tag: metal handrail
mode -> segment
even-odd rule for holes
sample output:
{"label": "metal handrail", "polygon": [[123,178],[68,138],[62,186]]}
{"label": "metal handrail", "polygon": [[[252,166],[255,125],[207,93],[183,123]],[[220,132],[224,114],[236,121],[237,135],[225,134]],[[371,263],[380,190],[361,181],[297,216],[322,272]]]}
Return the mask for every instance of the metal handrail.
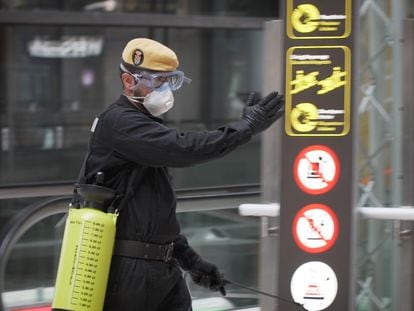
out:
{"label": "metal handrail", "polygon": [[[357,207],[356,210],[359,216],[365,219],[389,220],[393,220],[414,221],[414,206],[402,206],[400,207]],[[279,217],[280,213],[280,203],[269,203],[267,204],[243,204],[239,205],[239,211],[240,215],[245,216],[274,217]]]}
{"label": "metal handrail", "polygon": [[[68,181],[61,181],[29,183],[1,185],[0,188],[0,199],[6,199],[27,198],[40,197],[63,196],[71,194],[76,181],[72,180]],[[233,193],[244,193],[250,191],[258,192],[261,186],[257,183],[253,183],[251,184],[230,185],[201,187],[195,188],[189,188],[175,189],[177,196],[185,199],[194,197],[198,198],[200,193],[206,193],[210,194],[214,192],[218,194],[225,193],[229,195]]]}
{"label": "metal handrail", "polygon": [[72,197],[73,196],[61,196],[63,197],[54,198],[30,205],[17,214],[12,218],[4,228],[2,232],[2,236],[0,242],[0,311],[4,311],[4,307],[1,295],[4,290],[4,277],[6,265],[14,244],[26,233],[28,229],[38,222],[50,216],[65,213],[68,209],[68,204]]}
{"label": "metal handrail", "polygon": [[357,208],[358,213],[362,218],[366,219],[389,220],[397,220],[410,221],[414,221],[414,206],[402,206],[400,207],[361,207]]}

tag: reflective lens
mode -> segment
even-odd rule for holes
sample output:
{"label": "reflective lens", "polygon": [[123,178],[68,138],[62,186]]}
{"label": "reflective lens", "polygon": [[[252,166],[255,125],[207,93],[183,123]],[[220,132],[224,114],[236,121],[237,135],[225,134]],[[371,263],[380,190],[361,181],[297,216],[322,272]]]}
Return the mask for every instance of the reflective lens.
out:
{"label": "reflective lens", "polygon": [[120,67],[123,71],[128,73],[132,75],[136,80],[136,81],[141,83],[144,82],[147,87],[153,90],[162,87],[167,84],[172,91],[176,91],[182,86],[183,82],[191,83],[191,79],[185,77],[183,71],[162,72],[152,73],[144,71],[134,74],[127,70],[123,64],[121,63]]}
{"label": "reflective lens", "polygon": [[179,71],[174,71],[172,72],[165,72],[155,73],[141,72],[142,77],[150,81],[153,88],[156,89],[160,87],[164,84],[167,83],[170,88],[170,89],[174,91],[179,89],[182,85],[185,80],[188,84],[191,80],[185,77],[183,72]]}

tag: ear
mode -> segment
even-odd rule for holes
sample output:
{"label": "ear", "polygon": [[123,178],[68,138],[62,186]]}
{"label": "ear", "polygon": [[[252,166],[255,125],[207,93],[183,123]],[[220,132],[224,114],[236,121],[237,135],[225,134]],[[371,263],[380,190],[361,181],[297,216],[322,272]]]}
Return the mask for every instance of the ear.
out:
{"label": "ear", "polygon": [[129,90],[130,89],[136,84],[135,80],[131,75],[127,73],[123,73],[121,76],[122,82],[124,86],[124,88]]}

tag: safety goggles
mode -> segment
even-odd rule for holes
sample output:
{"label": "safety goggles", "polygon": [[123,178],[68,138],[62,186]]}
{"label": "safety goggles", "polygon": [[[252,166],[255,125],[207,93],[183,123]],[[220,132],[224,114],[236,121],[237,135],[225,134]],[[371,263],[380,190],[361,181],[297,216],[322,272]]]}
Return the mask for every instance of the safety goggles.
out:
{"label": "safety goggles", "polygon": [[153,90],[162,88],[168,86],[172,91],[176,91],[181,87],[184,82],[189,84],[192,80],[186,77],[182,71],[160,72],[152,73],[145,71],[141,71],[138,73],[131,73],[121,62],[120,67],[122,71],[132,75],[138,84],[144,83],[146,87],[147,87]]}

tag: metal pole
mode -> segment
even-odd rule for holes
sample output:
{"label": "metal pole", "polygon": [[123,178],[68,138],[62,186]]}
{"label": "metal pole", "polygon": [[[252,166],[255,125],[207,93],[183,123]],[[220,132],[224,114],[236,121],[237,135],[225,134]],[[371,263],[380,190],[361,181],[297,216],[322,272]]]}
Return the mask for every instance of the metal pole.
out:
{"label": "metal pole", "polygon": [[[402,29],[404,6],[404,1],[391,1],[392,19],[391,29],[393,38],[392,47],[393,52],[392,61],[393,66],[392,81],[392,97],[393,101],[392,106],[392,147],[392,195],[391,200],[392,206],[400,206],[402,197],[401,190],[403,189],[402,184],[402,110],[403,107],[402,96],[403,91],[402,86],[402,42],[403,40]],[[402,247],[399,235],[401,222],[397,220],[394,223],[394,233],[392,259],[392,275],[393,279],[392,296],[394,310],[402,310],[402,305],[401,303],[402,297],[400,289],[405,284],[401,284],[401,273],[406,268],[401,266],[401,255]]]}
{"label": "metal pole", "polygon": [[[280,121],[260,136],[262,140],[261,149],[261,176],[262,202],[278,202],[280,199],[280,164],[281,152],[280,148],[281,144],[281,134],[282,130]],[[283,60],[282,62],[282,34],[283,24],[281,20],[277,20],[264,23],[263,44],[263,60],[262,64],[263,86],[262,92],[265,94],[271,91],[280,91],[283,89],[282,76]],[[277,293],[277,281],[278,253],[279,237],[273,234],[269,234],[269,227],[274,227],[278,226],[278,218],[264,216],[262,219],[262,236],[260,241],[259,276],[259,288],[273,293]],[[262,311],[274,311],[276,307],[277,303],[274,299],[266,297],[260,297],[260,306]]]}

